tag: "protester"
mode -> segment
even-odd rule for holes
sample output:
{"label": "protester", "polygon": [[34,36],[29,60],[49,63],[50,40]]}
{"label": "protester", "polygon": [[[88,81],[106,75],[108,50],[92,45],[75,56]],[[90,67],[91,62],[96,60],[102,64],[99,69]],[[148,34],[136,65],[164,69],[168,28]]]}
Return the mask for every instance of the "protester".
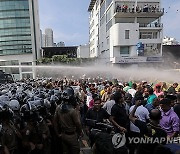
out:
{"label": "protester", "polygon": [[106,102],[105,103],[102,108],[106,110],[109,115],[111,115],[111,110],[114,104],[115,104],[114,95],[113,93],[110,97],[110,100]]}
{"label": "protester", "polygon": [[[131,122],[135,124],[140,130],[142,137],[149,138],[147,137],[154,139],[158,139],[160,142],[160,140],[163,136],[165,138],[167,137],[167,133],[159,126],[159,124],[161,117],[161,112],[157,109],[155,109],[151,110],[150,115],[150,122],[148,123],[146,123],[142,121],[135,117],[135,113],[139,105],[141,105],[141,102],[139,101],[137,101],[129,117]],[[165,141],[161,143],[154,142],[145,144],[139,144],[137,148],[137,154],[150,154],[154,153],[157,146],[161,144],[165,144]]]}
{"label": "protester", "polygon": [[106,110],[104,110],[101,106],[101,99],[97,97],[97,98],[94,99],[94,104],[93,108],[91,108],[87,111],[86,118],[86,119],[90,119],[95,120],[98,122],[103,122],[103,119],[108,119],[109,117],[108,112],[107,114]]}
{"label": "protester", "polygon": [[[141,105],[137,107],[135,114],[135,115],[138,119],[139,120],[144,121],[142,122],[147,122],[149,119],[149,114],[148,110],[144,107],[142,101],[145,99],[142,97],[136,97],[135,103],[136,104],[136,102],[140,102],[141,104]],[[140,132],[139,128],[135,126],[131,121],[130,124],[130,129],[129,136],[132,137],[140,137]],[[129,147],[130,147],[129,150],[130,150],[129,152],[130,154],[134,154],[136,147],[137,149],[137,144],[130,144]],[[129,112],[130,113],[131,113],[135,106],[135,105],[134,105],[130,107]]]}
{"label": "protester", "polygon": [[177,101],[174,106],[174,111],[178,116],[180,119],[180,93],[178,94],[177,95]]}
{"label": "protester", "polygon": [[135,89],[137,89],[137,85],[138,84],[134,83],[132,84],[132,88],[126,91],[132,95],[132,97],[134,97],[137,90]]}
{"label": "protester", "polygon": [[160,102],[159,98],[155,98],[152,103],[153,104],[147,104],[146,103],[145,108],[147,108],[149,112],[153,109],[155,109],[159,107],[160,103]]}
{"label": "protester", "polygon": [[160,121],[160,126],[161,126],[163,130],[165,130],[169,138],[176,137],[178,136],[180,128],[180,123],[179,119],[177,115],[171,108],[171,100],[170,100],[166,98],[160,101],[160,102],[162,117],[162,119]]}
{"label": "protester", "polygon": [[154,89],[154,93],[157,97],[161,95],[164,95],[164,92],[163,92],[160,84],[156,84]]}
{"label": "protester", "polygon": [[176,93],[176,88],[178,87],[178,83],[173,83],[173,85],[169,87],[168,92],[167,90],[168,94],[172,94],[175,95]]}
{"label": "protester", "polygon": [[153,100],[158,97],[155,95],[152,87],[147,86],[144,90],[145,96],[147,99],[146,105],[147,104],[152,104]]}

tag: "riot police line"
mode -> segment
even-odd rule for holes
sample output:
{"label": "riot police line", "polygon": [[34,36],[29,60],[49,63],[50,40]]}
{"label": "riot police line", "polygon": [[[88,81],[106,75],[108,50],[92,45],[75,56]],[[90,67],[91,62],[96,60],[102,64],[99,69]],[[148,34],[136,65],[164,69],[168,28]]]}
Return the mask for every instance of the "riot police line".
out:
{"label": "riot police line", "polygon": [[57,153],[62,153],[61,143],[60,139],[55,135],[53,120],[56,108],[60,103],[61,105],[63,100],[64,102],[70,98],[66,92],[66,91],[61,92],[59,88],[52,88],[50,89],[46,87],[42,83],[38,85],[34,85],[38,82],[30,81],[25,82],[21,82],[9,84],[2,84],[0,87],[0,154],[13,154],[40,153],[44,154]]}
{"label": "riot police line", "polygon": [[[80,151],[79,141],[80,136],[83,136],[82,132],[82,128],[79,113],[73,111],[77,111],[75,106],[79,105],[80,101],[74,92],[73,88],[66,85],[59,87],[54,88],[54,87],[49,88],[47,85],[41,82],[37,85],[37,81],[31,80],[33,81],[20,82],[9,84],[2,84],[0,87],[0,153],[3,154],[45,154],[57,154],[65,152],[74,153],[79,153]],[[59,118],[61,113],[66,115],[70,118],[71,112],[74,117],[74,121],[67,126],[62,124],[58,121],[61,120],[63,124],[64,120]],[[97,123],[95,128],[97,128],[104,131],[107,126],[99,123]],[[65,147],[66,139],[71,140]],[[70,145],[72,142],[77,142],[75,145]],[[68,139],[67,135],[71,135],[71,139]],[[77,132],[77,127],[79,127],[79,132]],[[71,146],[75,148],[69,150]],[[77,123],[78,126],[74,125],[73,123]],[[91,131],[95,133],[95,130]],[[65,142],[62,142],[64,138]],[[65,120],[66,123],[66,117]]]}

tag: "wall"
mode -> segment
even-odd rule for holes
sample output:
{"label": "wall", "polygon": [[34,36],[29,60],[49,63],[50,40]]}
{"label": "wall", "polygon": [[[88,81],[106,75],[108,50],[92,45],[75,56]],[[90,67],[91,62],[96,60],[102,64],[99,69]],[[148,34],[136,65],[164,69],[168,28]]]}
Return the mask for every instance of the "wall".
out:
{"label": "wall", "polygon": [[78,47],[77,50],[77,58],[89,58],[90,56],[90,52],[89,45],[82,45]]}

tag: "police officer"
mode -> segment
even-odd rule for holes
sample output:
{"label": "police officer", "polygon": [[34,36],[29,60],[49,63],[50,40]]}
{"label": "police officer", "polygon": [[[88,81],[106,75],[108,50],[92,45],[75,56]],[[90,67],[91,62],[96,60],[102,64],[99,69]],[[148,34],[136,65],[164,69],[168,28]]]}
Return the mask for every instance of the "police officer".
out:
{"label": "police officer", "polygon": [[82,130],[81,125],[80,118],[76,109],[75,110],[76,102],[76,98],[75,98],[73,89],[70,87],[69,87],[63,92],[62,97],[63,100],[62,104],[57,107],[56,110],[54,118],[54,124],[55,130],[58,136],[61,138],[63,146],[63,153],[70,154],[79,154],[80,152],[80,146],[78,138],[82,134]]}
{"label": "police officer", "polygon": [[0,104],[0,121],[2,122],[1,129],[1,141],[0,141],[2,145],[2,147],[1,147],[5,153],[10,154],[19,154],[18,147],[18,138],[21,138],[21,135],[18,130],[15,126],[13,122],[11,120],[13,115],[13,111],[6,105],[2,106]]}
{"label": "police officer", "polygon": [[36,106],[31,104],[28,101],[28,103],[23,105],[20,110],[22,114],[24,121],[25,119],[26,124],[23,130],[22,129],[23,140],[24,154],[26,153],[37,154],[49,154],[50,152],[50,147],[47,146],[51,144],[49,143],[48,145],[48,140],[50,136],[49,128],[47,126],[43,118],[39,117],[38,115]]}

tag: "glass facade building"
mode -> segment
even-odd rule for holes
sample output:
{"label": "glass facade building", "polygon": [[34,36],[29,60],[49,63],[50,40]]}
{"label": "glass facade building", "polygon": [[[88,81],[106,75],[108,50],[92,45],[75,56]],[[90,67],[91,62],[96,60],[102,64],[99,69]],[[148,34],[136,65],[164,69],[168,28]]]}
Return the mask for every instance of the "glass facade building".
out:
{"label": "glass facade building", "polygon": [[32,48],[31,29],[29,5],[29,1],[27,0],[0,0],[0,55],[12,55],[19,54],[32,53]]}

